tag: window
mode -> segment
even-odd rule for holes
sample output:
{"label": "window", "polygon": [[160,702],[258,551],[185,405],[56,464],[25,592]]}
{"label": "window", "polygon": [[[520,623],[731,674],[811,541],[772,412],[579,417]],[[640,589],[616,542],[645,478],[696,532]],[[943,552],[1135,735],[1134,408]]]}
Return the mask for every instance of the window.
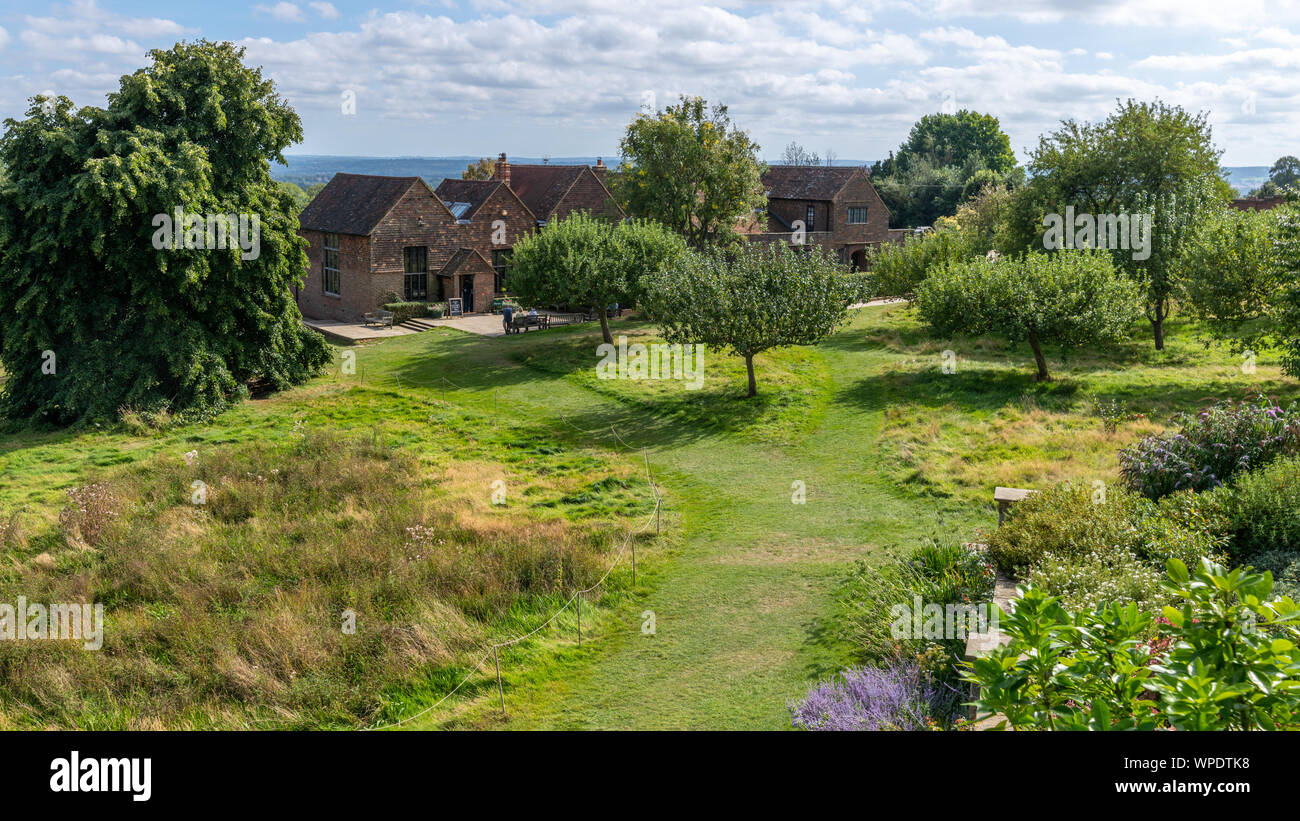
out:
{"label": "window", "polygon": [[506,282],[511,252],[510,248],[503,250],[492,250],[492,264],[495,274],[495,292],[499,294],[504,293],[506,289]]}
{"label": "window", "polygon": [[340,272],[339,237],[337,233],[323,233],[322,288],[324,293],[336,296],[340,294],[341,277]]}
{"label": "window", "polygon": [[867,217],[867,206],[849,206],[847,220],[848,224],[866,224],[868,220]]}
{"label": "window", "polygon": [[807,206],[806,211],[805,230],[810,233],[816,230],[815,225],[815,206],[811,204]]}
{"label": "window", "polygon": [[404,289],[403,296],[406,301],[413,301],[424,300],[427,296],[428,284],[427,261],[427,247],[407,247],[403,249],[404,269]]}

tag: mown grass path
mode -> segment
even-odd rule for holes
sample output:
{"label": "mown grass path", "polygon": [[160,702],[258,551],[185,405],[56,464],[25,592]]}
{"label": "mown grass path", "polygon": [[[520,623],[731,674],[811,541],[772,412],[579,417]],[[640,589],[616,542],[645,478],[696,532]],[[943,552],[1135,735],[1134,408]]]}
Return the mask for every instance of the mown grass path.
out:
{"label": "mown grass path", "polygon": [[[946,509],[897,492],[880,477],[876,444],[884,403],[859,383],[882,352],[874,352],[852,325],[838,337],[839,345],[817,351],[826,368],[825,398],[809,431],[784,444],[756,440],[743,434],[676,428],[566,379],[546,383],[546,406],[589,430],[613,423],[633,445],[648,447],[657,478],[666,491],[671,522],[680,529],[680,546],[658,570],[647,594],[621,608],[618,621],[554,677],[513,687],[507,675],[508,721],[494,718],[495,691],[453,725],[564,729],[778,729],[789,726],[787,700],[804,692],[808,682],[840,668],[849,656],[824,630],[840,580],[853,559],[877,557],[891,545],[910,542],[923,535],[974,526],[974,511]],[[508,404],[529,393],[529,376],[515,372],[496,399]],[[642,633],[642,613],[654,611],[655,635]],[[806,486],[806,503],[793,503],[793,484],[799,480]],[[435,713],[414,727],[447,726]],[[486,363],[493,355],[486,347],[472,354]]]}

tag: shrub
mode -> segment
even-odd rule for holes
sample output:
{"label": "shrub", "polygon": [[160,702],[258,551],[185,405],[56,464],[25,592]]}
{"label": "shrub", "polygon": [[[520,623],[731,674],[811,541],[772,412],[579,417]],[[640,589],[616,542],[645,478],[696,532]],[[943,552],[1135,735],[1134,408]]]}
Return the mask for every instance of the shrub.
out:
{"label": "shrub", "polygon": [[400,301],[383,304],[383,309],[393,313],[393,325],[399,324],[415,317],[425,316],[428,312],[428,305],[423,302],[412,302]]}
{"label": "shrub", "polygon": [[930,727],[931,704],[937,692],[914,663],[900,662],[884,667],[856,667],[842,671],[837,679],[813,685],[802,700],[790,704],[793,726],[800,729],[838,731],[873,730],[921,730]]}
{"label": "shrub", "polygon": [[954,717],[963,700],[952,659],[964,653],[965,636],[948,639],[928,639],[918,636],[898,637],[895,633],[894,608],[899,605],[912,608],[917,597],[927,605],[974,604],[991,599],[995,573],[985,552],[962,545],[941,545],[929,542],[900,558],[889,560],[877,568],[860,561],[845,587],[841,614],[835,619],[835,631],[856,647],[856,656],[860,661],[886,667],[902,660],[918,665],[938,690],[931,702],[930,716],[944,722]]}
{"label": "shrub", "polygon": [[1118,604],[1162,602],[1161,573],[1126,550],[1118,549],[1068,558],[1048,553],[1029,571],[1026,581],[1052,596],[1058,597],[1066,608],[1080,610],[1091,610],[1104,603]]}
{"label": "shrub", "polygon": [[1120,452],[1121,475],[1128,486],[1149,498],[1159,498],[1180,489],[1209,490],[1229,480],[1233,475],[1265,464],[1276,457],[1300,452],[1300,414],[1294,406],[1286,411],[1262,395],[1253,401],[1219,402],[1195,414],[1180,414],[1175,421],[1181,426],[1179,432],[1149,436]]}
{"label": "shrub", "polygon": [[1222,525],[1207,505],[1198,505],[1184,494],[1158,505],[1118,486],[1099,491],[1066,483],[1045,490],[1017,503],[1006,523],[988,536],[990,556],[1005,570],[1024,576],[1046,556],[1054,556],[1059,562],[1088,558],[1095,567],[1107,562],[1116,567],[1128,567],[1130,557],[1160,563],[1172,557],[1194,562],[1202,556],[1218,557],[1225,544]]}
{"label": "shrub", "polygon": [[927,277],[931,270],[946,263],[962,261],[971,256],[961,234],[956,231],[948,230],[909,236],[901,243],[885,243],[878,246],[871,252],[869,264],[873,295],[879,297],[912,297],[919,284]]}
{"label": "shrub", "polygon": [[1001,714],[1013,729],[1110,730],[1300,729],[1300,695],[1294,671],[1300,663],[1300,608],[1290,598],[1272,598],[1272,579],[1247,567],[1230,570],[1204,559],[1193,573],[1179,560],[1168,561],[1166,590],[1182,607],[1164,607],[1162,620],[1134,605],[1109,604],[1090,612],[1072,612],[1039,588],[1024,588],[1012,613],[1000,615],[999,627],[1011,641],[966,666],[966,679],[980,686],[976,707],[981,714]]}
{"label": "shrub", "polygon": [[1222,487],[1207,495],[1214,512],[1226,520],[1223,526],[1229,537],[1229,552],[1236,558],[1256,562],[1256,555],[1267,551],[1300,552],[1300,478],[1300,458],[1282,458],[1263,468],[1238,476],[1231,485]]}

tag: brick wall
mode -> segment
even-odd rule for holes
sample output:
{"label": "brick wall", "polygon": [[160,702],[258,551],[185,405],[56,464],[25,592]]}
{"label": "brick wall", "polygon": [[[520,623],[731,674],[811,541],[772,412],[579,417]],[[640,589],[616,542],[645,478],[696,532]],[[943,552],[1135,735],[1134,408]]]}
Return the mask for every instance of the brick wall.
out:
{"label": "brick wall", "polygon": [[[490,263],[493,251],[508,249],[535,229],[536,219],[519,200],[506,187],[499,187],[478,210],[470,224],[460,226],[461,236],[459,247],[473,248],[481,253]],[[494,230],[493,223],[498,220],[505,221],[505,244],[497,245],[492,242]]]}
{"label": "brick wall", "polygon": [[403,293],[404,262],[403,248],[413,246],[428,247],[427,260],[430,277],[445,265],[460,245],[462,229],[450,212],[429,188],[417,181],[372,232],[370,247],[370,293],[375,304],[387,292]]}
{"label": "brick wall", "polygon": [[323,292],[323,233],[315,230],[300,230],[300,234],[308,241],[308,265],[306,281],[297,290],[299,308],[304,315],[311,318],[350,321],[360,318],[363,313],[373,310],[369,280],[370,251],[368,237],[339,234],[340,262],[340,292],[337,297]]}

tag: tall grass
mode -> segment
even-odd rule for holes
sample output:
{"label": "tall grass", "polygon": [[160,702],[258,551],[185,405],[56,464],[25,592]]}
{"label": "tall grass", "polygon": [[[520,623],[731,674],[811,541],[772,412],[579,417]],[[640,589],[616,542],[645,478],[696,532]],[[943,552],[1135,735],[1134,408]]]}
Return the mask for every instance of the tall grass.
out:
{"label": "tall grass", "polygon": [[[105,728],[174,727],[352,727],[386,717],[385,689],[399,687],[444,666],[462,664],[496,626],[552,606],[571,589],[593,583],[605,569],[613,521],[497,513],[488,502],[445,487],[408,451],[391,450],[375,438],[348,439],[306,432],[283,441],[203,449],[191,463],[169,455],[74,490],[57,524],[25,535],[16,524],[5,526],[0,580],[9,602],[24,594],[32,602],[101,602],[105,607],[104,646],[96,652],[68,642],[0,642],[0,725]],[[192,504],[195,480],[206,483],[205,504]],[[346,609],[357,614],[354,634],[343,630]]]}

